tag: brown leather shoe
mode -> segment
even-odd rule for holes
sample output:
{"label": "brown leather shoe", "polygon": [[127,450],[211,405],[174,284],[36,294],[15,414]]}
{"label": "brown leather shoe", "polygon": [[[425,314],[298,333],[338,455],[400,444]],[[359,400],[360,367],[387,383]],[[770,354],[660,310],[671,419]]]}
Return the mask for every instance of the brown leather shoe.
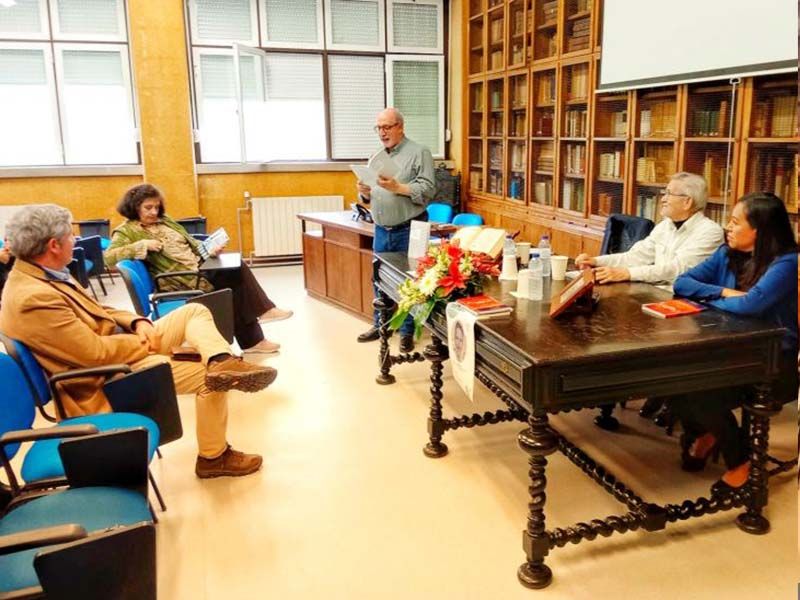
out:
{"label": "brown leather shoe", "polygon": [[277,378],[277,370],[271,367],[251,364],[237,357],[230,356],[225,359],[211,362],[207,368],[205,383],[210,391],[228,391],[234,389],[245,392],[255,392],[265,389]]}
{"label": "brown leather shoe", "polygon": [[224,453],[215,459],[209,459],[198,456],[196,463],[196,475],[200,478],[211,478],[227,476],[235,477],[248,475],[257,471],[261,468],[263,461],[262,457],[257,454],[248,454],[234,450],[229,445]]}

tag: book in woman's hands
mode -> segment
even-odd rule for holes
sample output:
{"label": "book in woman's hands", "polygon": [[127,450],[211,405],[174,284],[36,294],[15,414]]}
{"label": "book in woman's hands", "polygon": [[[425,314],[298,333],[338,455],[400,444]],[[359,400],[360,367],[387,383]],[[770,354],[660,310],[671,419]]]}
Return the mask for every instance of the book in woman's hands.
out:
{"label": "book in woman's hands", "polygon": [[478,316],[497,315],[507,314],[512,312],[513,308],[485,294],[458,299],[457,303],[471,313]]}
{"label": "book in woman's hands", "polygon": [[695,314],[705,310],[707,307],[698,303],[684,299],[674,299],[668,301],[643,304],[642,311],[653,316],[665,319],[680,316]]}
{"label": "book in woman's hands", "polygon": [[208,254],[212,254],[216,249],[224,247],[230,239],[224,228],[220,227],[211,234],[204,240],[201,243]]}

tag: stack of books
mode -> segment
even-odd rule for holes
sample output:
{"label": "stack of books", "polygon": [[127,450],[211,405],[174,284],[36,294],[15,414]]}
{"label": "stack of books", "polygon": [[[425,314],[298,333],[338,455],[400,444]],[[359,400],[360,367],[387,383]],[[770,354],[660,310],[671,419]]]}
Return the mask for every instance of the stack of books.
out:
{"label": "stack of books", "polygon": [[590,20],[587,16],[587,18],[577,20],[572,24],[571,31],[567,40],[567,52],[572,52],[589,48],[590,24]]}
{"label": "stack of books", "polygon": [[548,172],[552,173],[554,169],[554,149],[551,143],[541,144],[539,153],[537,157],[535,170],[540,171]]}
{"label": "stack of books", "polygon": [[513,312],[513,308],[485,294],[458,299],[456,302],[470,313],[479,317],[500,316],[509,314]]}
{"label": "stack of books", "polygon": [[541,25],[549,25],[557,23],[558,9],[558,0],[551,0],[542,4],[542,16]]}
{"label": "stack of books", "polygon": [[586,137],[587,121],[587,117],[588,111],[585,109],[573,110],[575,109],[565,111],[565,137]]}

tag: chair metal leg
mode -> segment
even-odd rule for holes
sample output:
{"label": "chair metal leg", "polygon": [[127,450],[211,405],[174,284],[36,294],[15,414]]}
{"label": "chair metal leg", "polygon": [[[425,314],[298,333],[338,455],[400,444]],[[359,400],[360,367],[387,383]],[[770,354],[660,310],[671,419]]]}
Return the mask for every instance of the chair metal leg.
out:
{"label": "chair metal leg", "polygon": [[92,294],[95,300],[98,300],[98,298],[93,285],[90,278],[88,278],[89,287]]}
{"label": "chair metal leg", "polygon": [[102,278],[100,274],[96,276],[101,288],[101,290],[104,296],[107,296],[107,292],[104,285]]}
{"label": "chair metal leg", "polygon": [[160,459],[164,458],[163,457],[161,452],[159,448],[157,448],[156,451],[157,457]]}
{"label": "chair metal leg", "polygon": [[111,282],[111,283],[115,285],[115,282],[113,272],[110,268],[106,267],[105,269],[105,273],[109,278]]}
{"label": "chair metal leg", "polygon": [[162,512],[165,512],[167,509],[162,496],[150,469],[148,469],[148,477],[150,481],[151,485],[160,505]]}
{"label": "chair metal leg", "polygon": [[150,503],[148,499],[148,508],[153,520],[153,522],[157,524],[159,521],[151,502]]}

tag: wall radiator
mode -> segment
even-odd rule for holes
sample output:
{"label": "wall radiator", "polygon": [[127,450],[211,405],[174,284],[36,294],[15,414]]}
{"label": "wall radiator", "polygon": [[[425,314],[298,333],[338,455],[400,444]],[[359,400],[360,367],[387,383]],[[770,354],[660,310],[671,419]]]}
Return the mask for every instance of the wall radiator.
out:
{"label": "wall radiator", "polygon": [[[265,197],[251,198],[254,246],[254,257],[289,257],[302,255],[302,224],[297,217],[297,213],[340,211],[344,210],[344,196],[302,196],[300,197]],[[308,223],[307,229],[312,230],[319,227],[313,227]]]}

